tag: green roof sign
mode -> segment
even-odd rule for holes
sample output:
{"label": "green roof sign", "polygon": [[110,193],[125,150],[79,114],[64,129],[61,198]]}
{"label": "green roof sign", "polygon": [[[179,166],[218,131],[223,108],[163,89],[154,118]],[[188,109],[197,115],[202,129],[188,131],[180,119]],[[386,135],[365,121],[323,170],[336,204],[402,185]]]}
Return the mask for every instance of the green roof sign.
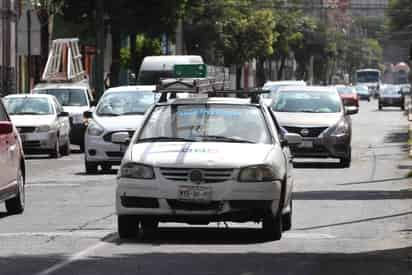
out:
{"label": "green roof sign", "polygon": [[207,77],[207,65],[205,64],[186,64],[182,65],[175,65],[174,67],[174,71],[175,77],[180,78],[203,78]]}

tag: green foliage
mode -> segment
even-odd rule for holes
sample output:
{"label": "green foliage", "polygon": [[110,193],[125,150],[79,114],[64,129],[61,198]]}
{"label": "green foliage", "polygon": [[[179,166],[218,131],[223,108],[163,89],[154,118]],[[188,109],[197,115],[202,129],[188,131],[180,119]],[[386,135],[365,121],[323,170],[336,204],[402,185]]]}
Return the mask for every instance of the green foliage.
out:
{"label": "green foliage", "polygon": [[389,24],[390,30],[394,31],[398,31],[403,30],[411,26],[412,24],[412,1],[408,0],[390,0],[389,3],[389,8],[387,12],[388,17],[390,18],[390,22]]}
{"label": "green foliage", "polygon": [[[142,61],[145,56],[156,55],[161,55],[161,44],[160,39],[152,38],[146,36],[142,34],[136,35],[136,55],[135,57],[137,61],[137,68],[139,67]],[[122,48],[120,54],[122,68],[135,69],[132,66],[132,58],[130,48]]]}

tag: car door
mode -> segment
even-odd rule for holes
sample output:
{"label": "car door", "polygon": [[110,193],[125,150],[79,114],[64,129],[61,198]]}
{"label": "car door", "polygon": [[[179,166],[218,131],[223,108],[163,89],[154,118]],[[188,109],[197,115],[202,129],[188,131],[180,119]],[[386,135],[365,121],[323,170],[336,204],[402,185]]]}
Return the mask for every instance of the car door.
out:
{"label": "car door", "polygon": [[64,112],[63,108],[57,100],[58,99],[54,99],[54,103],[57,117],[60,136],[61,137],[60,144],[65,144],[69,138],[70,126],[70,120],[68,116],[60,116],[61,113]]}
{"label": "car door", "polygon": [[[18,155],[17,138],[16,133],[13,131],[9,133],[0,134],[0,190],[3,189],[13,181],[15,180],[17,174],[18,164]],[[0,123],[12,124],[3,105],[0,99]]]}

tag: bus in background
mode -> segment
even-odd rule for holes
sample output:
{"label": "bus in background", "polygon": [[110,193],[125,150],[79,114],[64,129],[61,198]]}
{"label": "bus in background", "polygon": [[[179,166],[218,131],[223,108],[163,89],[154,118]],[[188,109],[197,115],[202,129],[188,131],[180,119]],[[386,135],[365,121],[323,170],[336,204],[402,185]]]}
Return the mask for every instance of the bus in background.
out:
{"label": "bus in background", "polygon": [[356,71],[356,81],[357,85],[363,86],[367,86],[369,90],[371,95],[375,98],[377,98],[379,94],[381,82],[381,74],[380,70],[376,69],[361,69]]}

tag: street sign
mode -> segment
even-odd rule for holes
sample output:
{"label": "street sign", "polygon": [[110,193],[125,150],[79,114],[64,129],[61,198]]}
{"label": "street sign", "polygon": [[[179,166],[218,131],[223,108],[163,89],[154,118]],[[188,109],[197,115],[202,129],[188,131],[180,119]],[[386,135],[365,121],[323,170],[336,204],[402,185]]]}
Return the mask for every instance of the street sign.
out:
{"label": "street sign", "polygon": [[203,64],[186,64],[182,65],[175,65],[174,67],[174,71],[175,77],[180,78],[203,78],[207,77],[207,65]]}

